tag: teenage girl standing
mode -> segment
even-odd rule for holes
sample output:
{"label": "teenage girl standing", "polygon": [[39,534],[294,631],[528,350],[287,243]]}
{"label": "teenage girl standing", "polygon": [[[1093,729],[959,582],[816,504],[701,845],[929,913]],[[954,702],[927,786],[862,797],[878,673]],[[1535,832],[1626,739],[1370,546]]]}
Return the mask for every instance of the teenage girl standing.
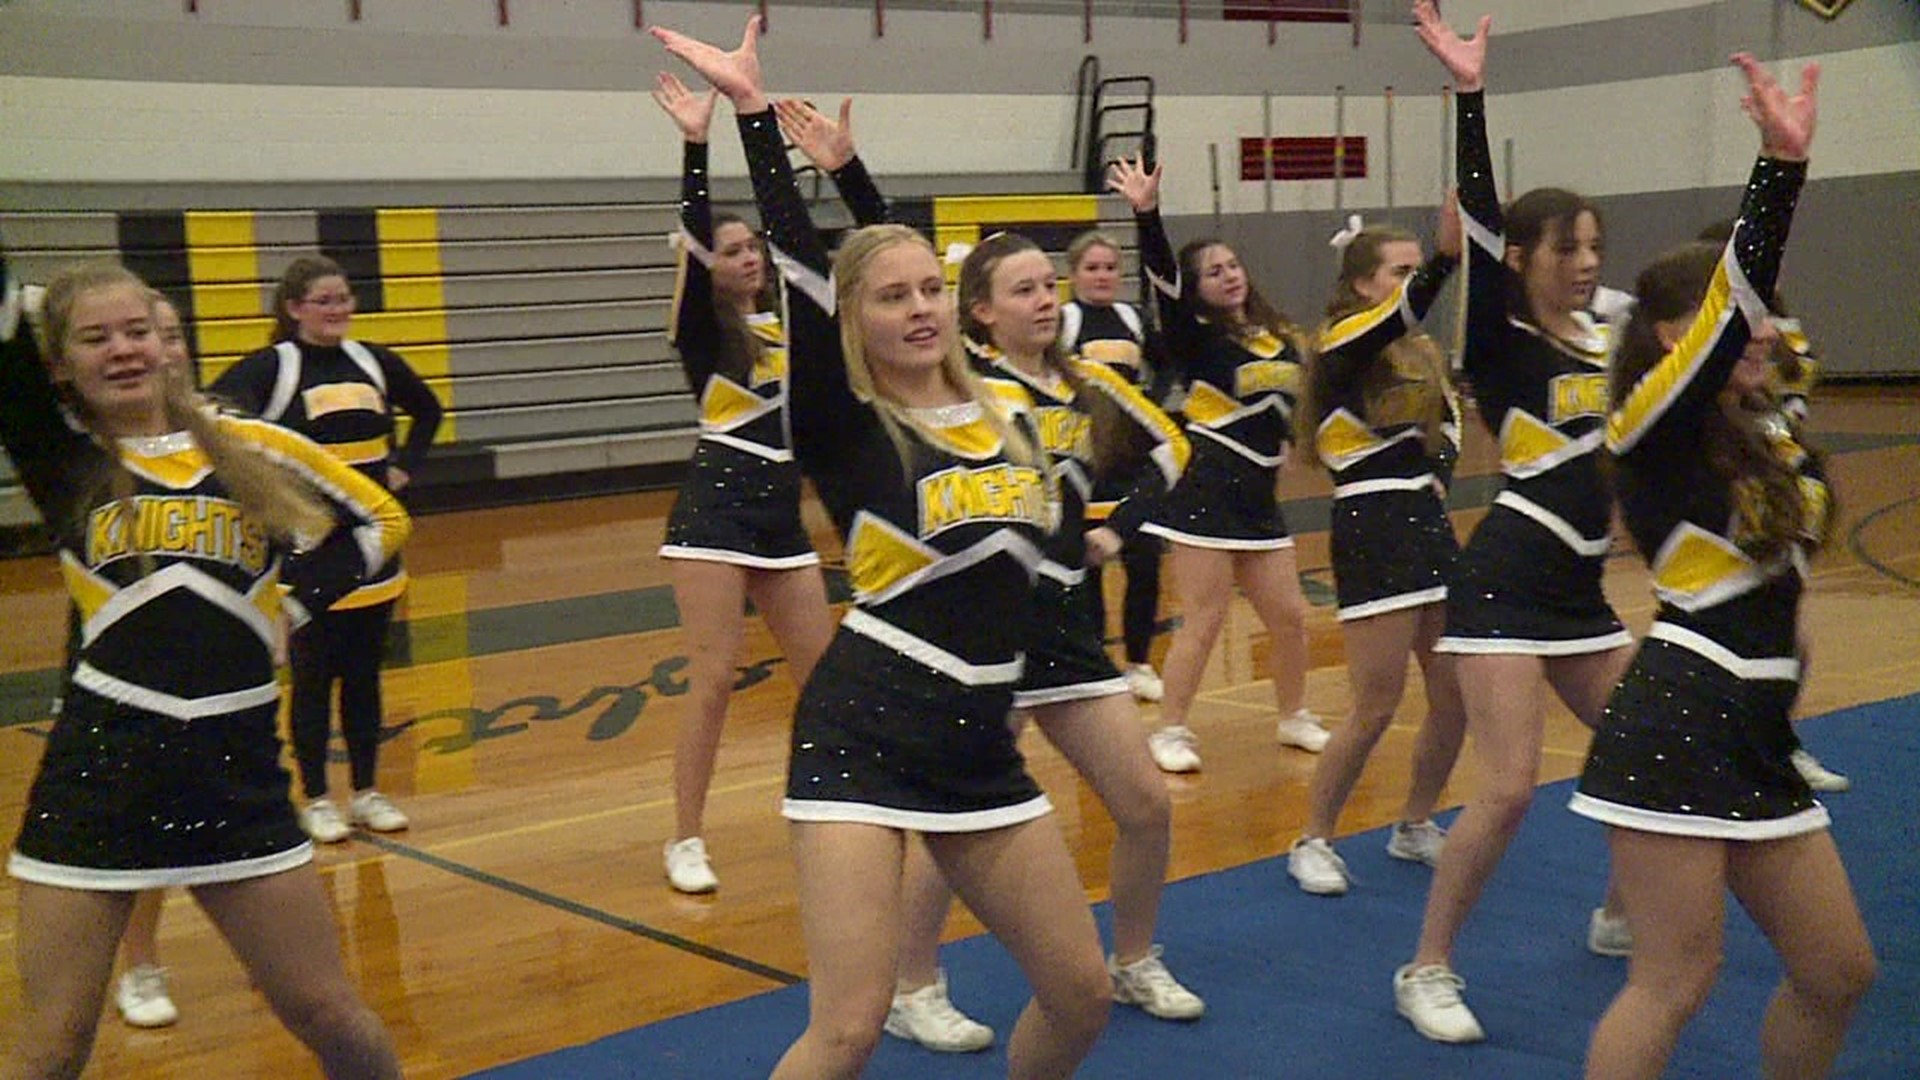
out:
{"label": "teenage girl standing", "polygon": [[[274,344],[243,359],[214,382],[210,392],[239,408],[312,439],[362,475],[391,492],[403,491],[431,446],[443,409],[428,385],[392,350],[347,337],[356,300],[343,270],[330,259],[303,256],[287,266],[274,293]],[[320,612],[289,641],[292,682],[289,722],[305,800],[299,819],[310,836],[323,843],[344,841],[353,825],[384,833],[406,829],[409,820],[376,786],[383,709],[379,672],[394,608],[408,581],[398,559],[389,561],[373,578]],[[344,816],[328,796],[327,759],[336,684],[342,735],[347,747],[353,793]],[[405,444],[396,444],[395,409],[414,420]]]}

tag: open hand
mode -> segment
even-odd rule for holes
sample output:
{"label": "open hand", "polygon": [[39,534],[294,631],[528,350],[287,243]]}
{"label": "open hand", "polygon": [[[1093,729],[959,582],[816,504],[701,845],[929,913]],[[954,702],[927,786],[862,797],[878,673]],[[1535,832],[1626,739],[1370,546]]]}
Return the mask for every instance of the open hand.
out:
{"label": "open hand", "polygon": [[757,42],[762,30],[762,19],[757,14],[749,17],[739,46],[730,51],[723,51],[717,47],[673,30],[657,26],[649,29],[649,33],[663,44],[670,53],[688,63],[716,89],[734,102],[737,111],[744,114],[764,112],[767,107],[761,70],[757,52]]}
{"label": "open hand", "polygon": [[1742,97],[1742,108],[1760,130],[1763,155],[1785,161],[1807,161],[1816,125],[1816,96],[1820,67],[1816,62],[1802,66],[1800,92],[1790,96],[1765,67],[1749,53],[1735,53],[1730,60],[1744,72],[1748,85],[1748,93]]}
{"label": "open hand", "polygon": [[1417,34],[1432,54],[1446,66],[1459,92],[1474,92],[1483,89],[1486,56],[1492,16],[1482,16],[1472,38],[1463,39],[1443,21],[1434,0],[1418,0],[1413,8]]}
{"label": "open hand", "polygon": [[718,93],[715,89],[702,94],[691,91],[674,75],[667,73],[657,75],[655,89],[651,91],[652,98],[680,129],[685,140],[692,143],[705,143]]}
{"label": "open hand", "polygon": [[1161,172],[1160,164],[1156,162],[1151,169],[1146,168],[1141,157],[1137,156],[1131,159],[1121,159],[1110,165],[1106,182],[1107,188],[1122,195],[1137,214],[1157,209]]}
{"label": "open hand", "polygon": [[838,120],[829,118],[810,103],[795,99],[781,99],[774,103],[781,131],[815,166],[830,173],[842,167],[855,156],[856,151],[851,129],[851,98],[844,98],[840,106]]}

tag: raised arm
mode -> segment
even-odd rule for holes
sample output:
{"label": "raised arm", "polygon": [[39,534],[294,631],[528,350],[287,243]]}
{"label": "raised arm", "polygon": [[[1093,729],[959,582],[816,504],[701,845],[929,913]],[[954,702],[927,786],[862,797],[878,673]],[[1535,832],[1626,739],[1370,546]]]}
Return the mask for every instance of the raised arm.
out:
{"label": "raised arm", "polygon": [[1342,389],[1358,378],[1389,344],[1418,329],[1457,263],[1457,257],[1438,252],[1400,284],[1394,293],[1377,305],[1339,320],[1323,332],[1318,343],[1322,365],[1331,388]]}
{"label": "raised arm", "polygon": [[94,450],[87,436],[69,427],[34,335],[27,322],[22,289],[0,255],[0,441],[11,458],[23,484],[45,521],[54,526],[72,517],[72,501],[79,495],[68,479],[68,470]]}
{"label": "raised arm", "polygon": [[678,266],[668,339],[677,352],[692,391],[699,395],[714,371],[724,339],[713,303],[710,266],[713,259],[708,136],[717,91],[694,94],[675,75],[660,73],[651,96],[683,134],[683,171],[680,207],[681,230],[672,238],[678,253]]}
{"label": "raised arm", "polygon": [[1106,184],[1109,189],[1122,195],[1134,211],[1141,269],[1152,289],[1168,359],[1176,366],[1184,361],[1183,349],[1200,330],[1195,315],[1181,300],[1182,286],[1180,269],[1158,209],[1158,200],[1162,171],[1157,161],[1150,170],[1140,157],[1114,162],[1109,168]]}
{"label": "raised arm", "polygon": [[1690,324],[1659,361],[1617,401],[1608,423],[1608,444],[1617,454],[1628,454],[1664,430],[1696,430],[1698,411],[1712,407],[1756,330],[1770,318],[1766,300],[1773,292],[1798,193],[1805,178],[1807,157],[1815,126],[1818,65],[1804,67],[1799,94],[1789,95],[1753,57],[1742,52],[1732,58],[1747,77],[1749,92],[1741,104],[1760,130],[1762,146],[1746,188],[1734,234],[1721,255]]}

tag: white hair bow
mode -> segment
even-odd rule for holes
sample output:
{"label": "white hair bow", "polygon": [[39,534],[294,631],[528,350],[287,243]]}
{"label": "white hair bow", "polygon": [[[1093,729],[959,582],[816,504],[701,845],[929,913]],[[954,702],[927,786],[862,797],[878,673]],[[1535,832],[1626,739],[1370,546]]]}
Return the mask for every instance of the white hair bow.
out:
{"label": "white hair bow", "polygon": [[1330,246],[1339,250],[1343,250],[1357,237],[1364,227],[1362,217],[1356,213],[1346,218],[1345,227],[1336,232],[1329,240]]}
{"label": "white hair bow", "polygon": [[951,266],[959,266],[972,251],[974,245],[960,242],[953,242],[947,246],[944,256],[944,264]]}

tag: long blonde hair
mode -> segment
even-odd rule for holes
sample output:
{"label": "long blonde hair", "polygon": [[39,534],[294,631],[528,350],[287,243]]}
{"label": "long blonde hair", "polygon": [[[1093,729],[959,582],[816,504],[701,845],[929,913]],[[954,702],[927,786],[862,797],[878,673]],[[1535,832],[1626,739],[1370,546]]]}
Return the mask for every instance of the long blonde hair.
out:
{"label": "long blonde hair", "polygon": [[[912,229],[895,223],[867,226],[848,235],[834,258],[833,269],[842,348],[849,386],[858,398],[871,404],[898,453],[904,471],[909,468],[910,454],[906,431],[910,428],[925,437],[931,433],[906,406],[888,396],[875,380],[860,329],[862,286],[872,261],[879,253],[902,244],[913,244],[933,255],[932,244]],[[1009,459],[1023,465],[1044,468],[1044,454],[1019,426],[1013,423],[969,365],[956,330],[951,347],[941,361],[941,372],[952,386],[981,407],[984,418],[1000,438]]]}
{"label": "long blonde hair", "polygon": [[[188,431],[236,502],[248,516],[276,536],[289,541],[318,538],[331,530],[335,521],[323,502],[297,477],[224,429],[209,401],[191,386],[191,373],[177,364],[161,368],[165,417],[170,429]],[[143,280],[115,262],[95,261],[64,267],[48,283],[44,309],[45,333],[51,352],[65,359],[75,304],[88,293],[116,288],[129,288],[140,294],[151,311],[157,294]],[[58,383],[66,407],[107,454],[96,492],[79,502],[79,514],[89,514],[101,488],[124,505],[132,522],[135,480],[119,459],[116,438],[90,404],[73,391],[71,382]]]}

